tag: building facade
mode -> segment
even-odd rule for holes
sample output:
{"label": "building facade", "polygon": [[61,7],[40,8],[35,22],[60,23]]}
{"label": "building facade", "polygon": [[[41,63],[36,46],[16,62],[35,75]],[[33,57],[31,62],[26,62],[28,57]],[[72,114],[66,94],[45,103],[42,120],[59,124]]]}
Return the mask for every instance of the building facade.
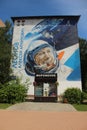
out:
{"label": "building facade", "polygon": [[[27,81],[31,82],[30,83],[29,88],[28,95],[34,95],[34,85],[35,75],[36,73],[43,74],[52,74],[56,73],[57,75],[57,80],[58,84],[57,91],[57,95],[62,95],[64,91],[68,88],[76,87],[81,89],[82,88],[81,83],[81,79],[80,60],[79,49],[78,32],[77,25],[79,18],[79,16],[38,16],[40,17],[34,16],[36,17],[12,17],[12,19],[14,23],[13,37],[12,46],[12,52],[13,56],[11,64],[11,67],[13,71],[14,76],[18,76],[24,84]],[[47,83],[44,83],[45,86],[44,89],[47,85]]]}

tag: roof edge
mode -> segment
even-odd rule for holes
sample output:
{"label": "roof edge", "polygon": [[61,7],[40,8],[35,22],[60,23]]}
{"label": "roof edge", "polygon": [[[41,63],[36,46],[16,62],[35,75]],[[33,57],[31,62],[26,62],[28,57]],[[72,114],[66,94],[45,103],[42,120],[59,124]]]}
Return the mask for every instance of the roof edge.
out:
{"label": "roof edge", "polygon": [[45,15],[43,16],[19,16],[11,17],[11,18],[14,23],[15,20],[24,19],[31,19],[29,18],[35,19],[48,18],[65,18],[66,17],[72,19],[76,19],[77,23],[80,17],[80,15]]}

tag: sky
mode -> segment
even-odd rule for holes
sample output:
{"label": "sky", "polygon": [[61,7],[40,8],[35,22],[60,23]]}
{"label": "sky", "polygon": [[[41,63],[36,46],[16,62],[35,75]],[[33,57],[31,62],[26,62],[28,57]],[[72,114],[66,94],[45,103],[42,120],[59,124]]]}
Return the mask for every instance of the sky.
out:
{"label": "sky", "polygon": [[11,20],[11,17],[28,16],[41,16],[62,15],[80,15],[80,18],[77,24],[78,30],[78,35],[79,37],[87,40],[87,0],[0,0],[0,20],[1,18],[4,23],[7,20]]}

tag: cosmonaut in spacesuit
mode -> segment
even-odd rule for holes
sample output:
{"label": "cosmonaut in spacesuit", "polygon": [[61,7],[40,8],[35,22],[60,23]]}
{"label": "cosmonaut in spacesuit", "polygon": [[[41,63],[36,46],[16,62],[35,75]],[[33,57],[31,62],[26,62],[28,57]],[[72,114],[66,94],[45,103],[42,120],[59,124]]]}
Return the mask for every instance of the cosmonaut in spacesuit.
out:
{"label": "cosmonaut in spacesuit", "polygon": [[36,72],[37,73],[51,73],[56,72],[57,68],[58,68],[59,64],[57,53],[55,49],[46,41],[40,40],[32,40],[29,44],[28,49],[26,51],[24,55],[24,60],[25,70],[27,74],[34,76]]}

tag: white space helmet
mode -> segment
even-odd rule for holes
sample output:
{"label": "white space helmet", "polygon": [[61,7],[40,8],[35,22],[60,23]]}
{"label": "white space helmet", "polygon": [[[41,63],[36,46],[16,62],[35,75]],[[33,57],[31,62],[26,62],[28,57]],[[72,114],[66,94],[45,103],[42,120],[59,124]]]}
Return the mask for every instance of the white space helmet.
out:
{"label": "white space helmet", "polygon": [[[34,76],[36,72],[37,73],[52,73],[56,71],[59,65],[59,63],[57,55],[56,50],[54,50],[54,48],[48,43],[46,42],[48,41],[38,40],[32,40],[29,44],[28,48],[25,53],[24,56],[24,60],[25,70],[28,75],[30,75]],[[41,49],[45,48],[46,47],[52,48],[51,49],[55,59],[55,67],[51,69],[46,71],[44,70],[43,69],[43,68],[36,64],[34,57]]]}

